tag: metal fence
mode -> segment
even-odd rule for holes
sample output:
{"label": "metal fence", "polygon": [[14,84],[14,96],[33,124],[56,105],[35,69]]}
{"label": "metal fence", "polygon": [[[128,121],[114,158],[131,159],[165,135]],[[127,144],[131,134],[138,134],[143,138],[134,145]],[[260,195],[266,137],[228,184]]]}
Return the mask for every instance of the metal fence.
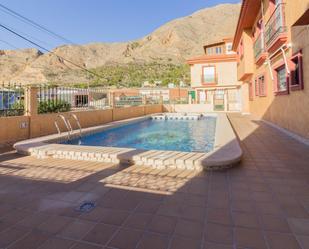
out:
{"label": "metal fence", "polygon": [[3,84],[1,85],[0,86],[0,117],[3,116],[16,116],[23,115],[24,113],[24,89],[20,86],[22,85],[14,84],[6,84],[8,85]]}
{"label": "metal fence", "polygon": [[66,111],[84,109],[104,109],[109,107],[108,95],[107,90],[103,89],[89,88],[90,89],[64,87],[40,86],[38,92],[38,112],[41,113],[64,112]]}

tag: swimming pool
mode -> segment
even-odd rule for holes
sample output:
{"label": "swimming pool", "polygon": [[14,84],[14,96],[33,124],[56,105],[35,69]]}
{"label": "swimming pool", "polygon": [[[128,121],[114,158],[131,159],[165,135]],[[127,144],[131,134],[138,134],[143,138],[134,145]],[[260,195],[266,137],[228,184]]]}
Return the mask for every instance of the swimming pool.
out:
{"label": "swimming pool", "polygon": [[207,116],[197,120],[158,120],[148,119],[134,123],[102,131],[64,142],[64,144],[94,146],[104,146],[126,148],[133,148],[147,150],[182,151],[180,152],[208,152],[213,150],[215,137],[216,121],[216,117],[212,116]]}
{"label": "swimming pool", "polygon": [[[97,126],[75,130],[71,133],[64,132],[26,140],[14,144],[14,148],[21,154],[34,156],[38,158],[54,158],[72,160],[80,160],[119,164],[140,165],[147,166],[158,169],[172,168],[194,170],[201,170],[205,169],[210,170],[228,168],[236,164],[241,160],[242,152],[241,147],[225,113],[203,114],[203,118],[195,120],[196,114],[182,115],[171,113],[157,113],[157,120],[151,120],[154,116],[147,116],[115,121]],[[76,139],[81,134],[83,139]],[[174,116],[177,120],[172,120]]]}

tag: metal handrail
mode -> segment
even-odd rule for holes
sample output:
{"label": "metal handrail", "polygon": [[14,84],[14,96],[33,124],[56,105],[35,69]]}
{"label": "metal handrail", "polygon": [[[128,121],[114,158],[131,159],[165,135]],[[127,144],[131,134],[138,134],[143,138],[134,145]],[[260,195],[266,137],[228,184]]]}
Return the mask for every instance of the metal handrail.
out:
{"label": "metal handrail", "polygon": [[[59,118],[61,118],[63,121],[67,129],[68,133],[68,139],[70,139],[70,134],[71,136],[70,131],[71,131],[70,126],[67,121],[65,117],[63,116],[65,115],[60,114],[56,117]],[[57,120],[55,120],[55,123],[54,121],[57,130],[59,135],[60,133],[61,135],[61,131],[58,124]]]}
{"label": "metal handrail", "polygon": [[[82,136],[82,128],[78,118],[76,115],[77,114],[70,113],[70,117],[73,117],[74,121],[75,120],[77,125],[79,129],[80,135],[81,138]],[[68,122],[71,128],[71,131],[73,131],[71,124],[70,123],[68,118]]]}

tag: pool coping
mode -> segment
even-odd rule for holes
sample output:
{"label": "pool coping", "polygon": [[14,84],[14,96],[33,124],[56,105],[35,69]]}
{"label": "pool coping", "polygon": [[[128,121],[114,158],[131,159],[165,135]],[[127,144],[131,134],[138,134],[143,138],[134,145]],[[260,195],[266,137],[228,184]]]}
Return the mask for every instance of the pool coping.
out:
{"label": "pool coping", "polygon": [[[216,124],[214,147],[212,151],[206,153],[196,152],[162,151],[164,150],[143,150],[132,148],[104,147],[71,145],[65,144],[56,144],[67,140],[67,132],[25,140],[14,144],[14,147],[19,154],[35,156],[39,158],[44,158],[48,157],[78,160],[106,162],[134,164],[148,166],[160,169],[171,168],[195,170],[212,169],[221,169],[228,168],[239,162],[242,156],[242,151],[236,136],[228,119],[225,113],[207,113],[206,116],[211,116],[215,115],[217,117]],[[82,129],[82,135],[87,135],[117,127],[149,119],[153,115],[146,116],[111,122],[103,125],[92,127]],[[74,130],[71,134],[71,138],[79,137],[79,130]]]}

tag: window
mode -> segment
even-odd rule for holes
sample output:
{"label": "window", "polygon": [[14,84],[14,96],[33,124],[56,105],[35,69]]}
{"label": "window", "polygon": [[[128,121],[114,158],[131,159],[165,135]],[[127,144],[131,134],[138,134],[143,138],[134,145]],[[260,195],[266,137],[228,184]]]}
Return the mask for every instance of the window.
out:
{"label": "window", "polygon": [[264,76],[260,76],[258,79],[259,91],[259,96],[266,96],[266,91],[265,78]]}
{"label": "window", "polygon": [[232,44],[227,44],[227,52],[231,52],[232,50]]}
{"label": "window", "polygon": [[215,66],[206,66],[204,67],[203,68],[202,74],[203,76],[203,83],[214,83],[216,82],[215,73]]}
{"label": "window", "polygon": [[288,88],[288,83],[286,71],[285,65],[284,65],[276,69],[277,87],[277,92],[287,92]]}
{"label": "window", "polygon": [[291,58],[292,65],[291,70],[290,78],[291,78],[290,82],[291,82],[290,86],[292,90],[300,90],[304,89],[303,78],[303,70],[302,59],[302,55],[301,51],[299,52]]}
{"label": "window", "polygon": [[220,47],[216,47],[216,54],[221,54],[222,52],[222,48]]}
{"label": "window", "polygon": [[212,48],[207,48],[207,54],[210,55],[212,54]]}

